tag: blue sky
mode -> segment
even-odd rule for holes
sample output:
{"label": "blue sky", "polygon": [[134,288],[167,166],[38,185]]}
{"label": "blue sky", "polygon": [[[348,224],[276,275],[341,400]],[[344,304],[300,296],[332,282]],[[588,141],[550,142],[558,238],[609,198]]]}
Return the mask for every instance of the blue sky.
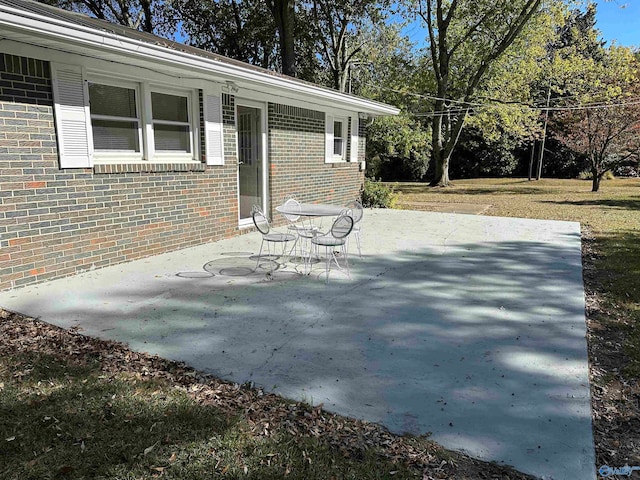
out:
{"label": "blue sky", "polygon": [[[597,8],[596,27],[602,32],[602,37],[609,45],[614,41],[619,45],[634,47],[640,47],[640,0],[596,0]],[[405,28],[404,33],[408,35],[414,41],[418,43],[422,43],[426,35],[426,31],[422,26],[422,21],[416,21]]]}
{"label": "blue sky", "polygon": [[635,46],[640,47],[640,0],[615,0],[611,1],[597,0],[597,26],[602,33],[603,39],[610,43],[615,40],[617,44],[627,46]]}

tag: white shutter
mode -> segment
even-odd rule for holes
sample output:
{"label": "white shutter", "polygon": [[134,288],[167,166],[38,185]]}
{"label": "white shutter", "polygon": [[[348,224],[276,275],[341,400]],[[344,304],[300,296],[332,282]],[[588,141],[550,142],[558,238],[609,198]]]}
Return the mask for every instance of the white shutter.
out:
{"label": "white shutter", "polygon": [[204,108],[205,130],[206,161],[207,165],[224,165],[223,136],[222,108],[221,97],[219,94],[211,94],[203,93]]}
{"label": "white shutter", "polygon": [[326,112],[325,117],[325,163],[333,162],[334,150],[334,116]]}
{"label": "white shutter", "polygon": [[350,157],[350,162],[358,162],[358,155],[359,125],[358,116],[356,115],[351,117],[351,134]]}
{"label": "white shutter", "polygon": [[90,137],[90,121],[88,93],[84,80],[82,66],[51,63],[53,94],[60,162],[60,168],[88,168],[92,166],[92,161]]}

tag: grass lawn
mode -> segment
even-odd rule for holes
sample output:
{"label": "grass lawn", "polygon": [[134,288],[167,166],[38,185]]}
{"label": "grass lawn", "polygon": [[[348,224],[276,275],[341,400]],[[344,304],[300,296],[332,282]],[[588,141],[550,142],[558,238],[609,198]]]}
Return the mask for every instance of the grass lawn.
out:
{"label": "grass lawn", "polygon": [[550,179],[529,182],[525,179],[475,179],[455,181],[450,188],[430,188],[422,184],[404,183],[392,184],[399,194],[399,208],[434,210],[453,204],[479,204],[487,207],[482,213],[488,215],[576,221],[581,223],[583,232],[583,259],[585,286],[587,297],[587,312],[597,465],[622,466],[626,464],[640,466],[640,179],[616,179],[601,182],[601,192],[591,193],[591,181]]}

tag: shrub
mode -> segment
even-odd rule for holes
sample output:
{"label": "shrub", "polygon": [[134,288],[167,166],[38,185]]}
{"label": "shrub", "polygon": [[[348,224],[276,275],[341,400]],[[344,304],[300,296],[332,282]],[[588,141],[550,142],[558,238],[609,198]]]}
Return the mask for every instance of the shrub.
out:
{"label": "shrub", "polygon": [[[585,169],[587,170],[584,170],[578,174],[578,179],[585,180],[593,180],[593,176],[591,170],[589,169]],[[602,176],[602,180],[611,180],[615,178],[614,174],[611,170],[607,170]]]}
{"label": "shrub", "polygon": [[369,179],[365,179],[364,185],[361,193],[363,206],[366,207],[389,208],[393,208],[397,199],[397,195],[392,187],[386,185],[379,181]]}

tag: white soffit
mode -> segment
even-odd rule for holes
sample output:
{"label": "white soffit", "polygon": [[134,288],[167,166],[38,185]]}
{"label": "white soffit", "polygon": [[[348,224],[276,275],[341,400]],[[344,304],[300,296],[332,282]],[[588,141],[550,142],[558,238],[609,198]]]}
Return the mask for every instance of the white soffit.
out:
{"label": "white soffit", "polygon": [[206,80],[223,82],[231,80],[239,87],[322,106],[345,109],[375,115],[397,115],[400,109],[383,103],[344,94],[308,83],[218,60],[207,58],[103,31],[74,24],[53,18],[40,18],[35,14],[16,9],[0,4],[0,52],[4,38],[28,45],[47,48],[54,51],[71,53],[112,62],[125,63],[150,69],[169,69],[177,75],[196,77]]}

